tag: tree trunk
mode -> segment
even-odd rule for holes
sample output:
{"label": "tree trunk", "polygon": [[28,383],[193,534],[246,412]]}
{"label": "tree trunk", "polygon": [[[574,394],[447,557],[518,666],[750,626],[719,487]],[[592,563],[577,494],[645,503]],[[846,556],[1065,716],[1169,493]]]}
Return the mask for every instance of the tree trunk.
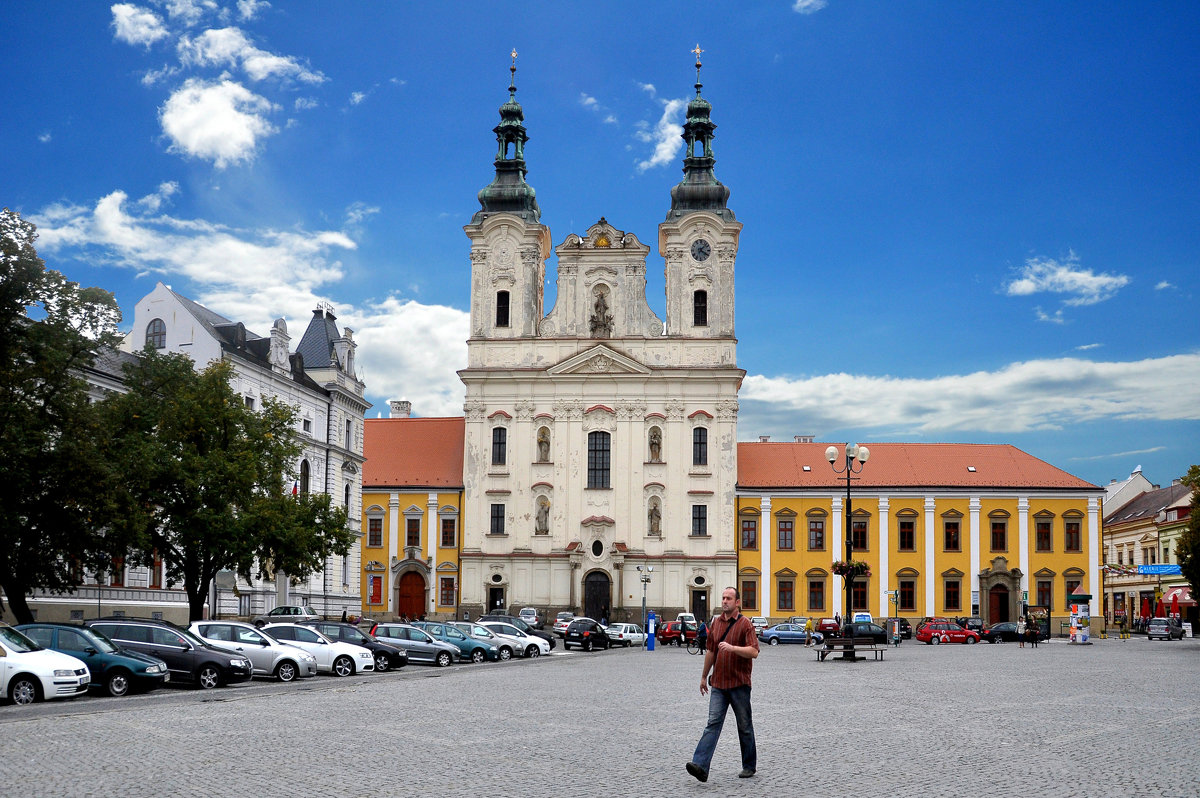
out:
{"label": "tree trunk", "polygon": [[186,591],[188,595],[189,615],[189,622],[195,621],[204,620],[204,606],[208,596],[208,581],[203,581],[199,584],[185,582]]}
{"label": "tree trunk", "polygon": [[33,623],[35,619],[28,605],[26,597],[26,586],[19,581],[9,577],[5,577],[0,585],[3,589],[16,624]]}

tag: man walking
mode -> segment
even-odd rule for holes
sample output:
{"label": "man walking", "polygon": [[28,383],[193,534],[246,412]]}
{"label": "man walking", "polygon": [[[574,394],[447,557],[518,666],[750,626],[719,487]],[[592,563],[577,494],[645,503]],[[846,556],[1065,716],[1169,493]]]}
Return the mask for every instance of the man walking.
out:
{"label": "man walking", "polygon": [[701,696],[709,694],[711,670],[711,693],[707,725],[697,746],[692,759],[686,766],[687,772],[703,783],[707,781],[709,767],[728,709],[732,706],[737,724],[742,762],[741,779],[755,776],[757,760],[751,710],[751,674],[753,661],[759,654],[758,640],[752,624],[740,611],[740,594],[736,588],[728,587],[721,593],[722,614],[714,619],[709,633],[700,686]]}

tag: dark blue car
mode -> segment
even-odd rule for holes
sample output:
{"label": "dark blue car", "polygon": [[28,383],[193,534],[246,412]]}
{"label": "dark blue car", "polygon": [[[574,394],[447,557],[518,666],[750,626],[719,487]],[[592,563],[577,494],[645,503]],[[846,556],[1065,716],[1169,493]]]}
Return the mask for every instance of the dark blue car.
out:
{"label": "dark blue car", "polygon": [[102,689],[112,696],[123,696],[132,691],[146,691],[153,690],[169,680],[168,666],[161,659],[142,653],[120,648],[99,631],[70,624],[46,623],[21,624],[15,628],[42,646],[77,658],[86,663],[91,673],[91,688]]}
{"label": "dark blue car", "polygon": [[[784,623],[765,628],[758,635],[759,639],[769,645],[777,645],[783,643],[797,643],[804,644],[807,640],[807,633],[802,625],[789,623]],[[813,632],[813,643],[823,642],[823,636],[819,633]]]}

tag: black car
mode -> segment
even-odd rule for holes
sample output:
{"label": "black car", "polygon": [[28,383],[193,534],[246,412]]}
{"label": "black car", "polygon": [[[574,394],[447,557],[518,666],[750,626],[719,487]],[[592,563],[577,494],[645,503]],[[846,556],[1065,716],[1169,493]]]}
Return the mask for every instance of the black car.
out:
{"label": "black car", "polygon": [[888,641],[888,633],[884,628],[874,623],[862,621],[850,623],[844,627],[843,634],[850,637],[859,638],[869,638],[873,643],[886,644]]}
{"label": "black car", "polygon": [[374,656],[376,673],[403,667],[408,664],[408,653],[399,647],[379,641],[371,635],[362,631],[352,624],[332,621],[300,621],[299,625],[307,626],[316,630],[332,640],[356,645],[370,650]]}
{"label": "black car", "polygon": [[519,617],[497,613],[481,615],[476,622],[500,622],[512,625],[529,635],[540,638],[548,642],[552,651],[556,646],[557,638],[553,633],[535,629]]}
{"label": "black car", "polygon": [[1000,622],[987,627],[980,631],[981,639],[989,643],[1006,642],[1018,642],[1020,638],[1017,632],[1017,624],[1014,622]]}
{"label": "black car", "polygon": [[890,633],[892,623],[898,623],[902,639],[911,639],[913,634],[913,629],[910,623],[907,619],[898,617],[884,619],[881,623],[882,627]]}
{"label": "black car", "polygon": [[569,650],[574,644],[586,651],[590,651],[596,648],[610,649],[611,642],[601,625],[594,620],[587,618],[576,618],[568,626],[563,639],[565,649]]}
{"label": "black car", "polygon": [[169,678],[167,664],[159,658],[135,651],[118,647],[101,632],[78,624],[58,623],[33,623],[19,625],[14,628],[45,648],[73,656],[83,661],[89,668],[92,689],[102,690],[115,697],[123,696],[132,691],[147,692],[164,684]]}
{"label": "black car", "polygon": [[101,632],[120,647],[152,656],[165,661],[169,669],[171,682],[190,682],[203,689],[250,680],[253,672],[250,660],[234,652],[211,645],[189,631],[164,621],[126,617],[111,617],[84,621],[84,626]]}

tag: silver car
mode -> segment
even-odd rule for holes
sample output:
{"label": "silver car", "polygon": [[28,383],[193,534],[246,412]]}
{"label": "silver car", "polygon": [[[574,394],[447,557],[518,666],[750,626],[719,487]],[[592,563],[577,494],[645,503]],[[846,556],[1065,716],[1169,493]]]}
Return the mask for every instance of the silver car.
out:
{"label": "silver car", "polygon": [[639,625],[626,623],[614,623],[605,628],[606,633],[613,645],[622,645],[626,647],[635,645],[642,646],[645,642],[646,636]]}
{"label": "silver car", "polygon": [[514,648],[515,642],[501,637],[479,623],[463,622],[454,622],[451,624],[473,638],[489,642],[498,648],[499,656],[502,661],[509,661],[514,655]]}
{"label": "silver car", "polygon": [[435,664],[441,667],[449,666],[460,657],[459,647],[435,639],[421,629],[402,623],[379,623],[372,628],[371,633],[380,642],[396,645],[407,651],[410,662],[419,662]]}
{"label": "silver car", "polygon": [[532,658],[550,653],[550,647],[548,642],[541,638],[530,635],[512,625],[499,622],[484,621],[480,624],[495,634],[501,639],[512,643],[515,653],[525,657]]}
{"label": "silver car", "polygon": [[196,621],[191,624],[190,631],[206,641],[225,649],[235,651],[250,660],[255,676],[273,676],[283,682],[289,682],[296,678],[316,676],[317,670],[317,661],[315,657],[300,648],[282,643],[250,624],[232,621]]}

